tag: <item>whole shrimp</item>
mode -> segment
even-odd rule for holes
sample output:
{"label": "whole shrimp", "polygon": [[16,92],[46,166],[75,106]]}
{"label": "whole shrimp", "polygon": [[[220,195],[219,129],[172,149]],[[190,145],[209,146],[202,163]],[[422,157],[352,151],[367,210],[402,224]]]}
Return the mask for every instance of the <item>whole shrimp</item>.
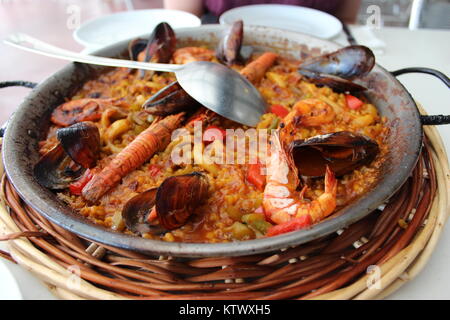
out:
{"label": "whole shrimp", "polygon": [[279,131],[276,131],[271,140],[271,152],[267,167],[267,171],[266,184],[263,197],[263,207],[266,215],[270,220],[276,224],[268,230],[267,236],[272,236],[304,228],[312,224],[321,220],[332,213],[336,207],[336,201],[337,181],[333,172],[327,166],[325,177],[325,192],[313,201],[304,200],[304,194],[307,188],[307,185],[299,192],[296,190],[299,183],[298,172],[293,162],[292,157],[288,155],[283,144],[280,140]]}

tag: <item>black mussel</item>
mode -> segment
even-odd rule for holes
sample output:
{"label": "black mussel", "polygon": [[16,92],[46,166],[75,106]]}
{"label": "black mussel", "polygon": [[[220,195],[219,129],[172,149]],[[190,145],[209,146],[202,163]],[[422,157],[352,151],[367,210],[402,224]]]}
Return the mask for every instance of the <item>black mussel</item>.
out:
{"label": "black mussel", "polygon": [[49,189],[56,190],[61,190],[66,188],[74,181],[82,175],[85,169],[79,166],[75,166],[65,152],[60,143],[56,145],[56,146],[43,155],[34,168],[34,174],[39,184]]}
{"label": "black mussel", "polygon": [[331,53],[316,57],[314,57],[304,60],[299,66],[300,69],[307,70],[313,72],[332,75],[351,80],[366,75],[371,71],[375,64],[375,58],[373,53],[368,47],[357,45],[348,46]]}
{"label": "black mussel", "polygon": [[139,38],[133,40],[129,43],[128,50],[130,59],[138,61],[165,63],[169,62],[176,48],[176,37],[174,31],[168,23],[163,22],[156,25],[148,40]]}
{"label": "black mussel", "polygon": [[243,39],[243,20],[239,20],[234,22],[232,26],[222,38],[216,50],[216,55],[219,60],[225,64],[229,66],[241,60],[241,50]]}
{"label": "black mussel", "polygon": [[179,84],[178,81],[175,81],[160,90],[146,101],[144,103],[142,107],[148,113],[153,115],[164,116],[177,113],[191,107],[199,106],[199,103],[189,95],[184,90]]}
{"label": "black mussel", "polygon": [[145,51],[144,61],[148,62],[149,61],[161,63],[168,63],[176,49],[176,38],[175,33],[169,24],[165,22],[160,22],[155,28],[149,38]]}
{"label": "black mussel", "polygon": [[353,92],[358,92],[363,91],[368,89],[363,86],[359,85],[349,80],[345,79],[332,75],[325,74],[313,72],[306,70],[299,69],[299,73],[308,79],[308,81],[313,83],[319,86],[326,86],[331,88],[335,91],[339,93],[348,92],[346,91]]}
{"label": "black mussel", "polygon": [[[132,60],[144,62],[167,63],[169,62],[176,48],[176,38],[175,33],[169,24],[165,22],[161,22],[155,27],[148,40],[138,38],[130,42],[128,48],[129,56]],[[145,70],[140,70],[139,75],[142,78],[145,74]],[[150,74],[154,74],[151,71]]]}
{"label": "black mussel", "polygon": [[150,221],[149,216],[155,205],[156,194],[157,192],[157,188],[152,188],[131,198],[125,205],[122,211],[122,217],[126,226],[130,231],[141,234],[149,232],[155,234],[160,234],[166,231],[157,224]]}
{"label": "black mussel", "polygon": [[145,55],[144,50],[146,49],[148,41],[147,39],[138,38],[129,42],[128,49],[129,58],[134,61],[139,61],[139,55],[141,54],[141,58],[140,60],[143,61]]}
{"label": "black mussel", "polygon": [[100,155],[100,137],[98,129],[92,122],[81,122],[69,127],[58,129],[56,135],[59,142],[57,145],[42,156],[34,168],[34,174],[39,183],[45,187],[54,190],[59,190],[67,188],[69,184],[81,177],[85,169],[94,167]]}
{"label": "black mussel", "polygon": [[57,138],[65,151],[70,157],[74,161],[85,168],[91,168],[95,166],[100,154],[100,135],[97,126],[91,122],[86,121],[84,122],[77,123],[69,127],[63,128],[57,130]]}
{"label": "black mussel", "polygon": [[361,166],[369,164],[374,160],[379,151],[378,143],[365,136],[345,131],[315,136],[305,140],[295,140],[288,147],[300,175],[310,177],[319,177],[324,176],[327,164],[337,176],[341,176],[350,172]]}
{"label": "black mussel", "polygon": [[365,88],[350,81],[367,75],[373,68],[375,64],[375,57],[372,51],[364,46],[355,45],[348,46],[331,53],[316,57],[309,58],[300,63],[299,68],[299,72],[314,83],[328,86],[339,91],[360,91]]}
{"label": "black mussel", "polygon": [[200,205],[205,199],[207,195],[209,186],[207,178],[204,174],[197,172],[192,172],[194,173],[183,175],[170,177],[164,180],[164,181],[157,190],[156,199],[156,212],[160,223],[165,229],[172,230],[178,228],[185,224],[189,218],[193,213],[194,209]]}
{"label": "black mussel", "polygon": [[[175,229],[184,225],[193,213],[194,209],[202,203],[207,194],[209,185],[206,176],[198,172],[184,175],[170,177],[164,180],[158,188],[154,188],[137,195],[129,200],[125,205],[122,211],[122,217],[128,229],[134,232],[143,234],[149,232],[155,234],[160,234]],[[156,212],[156,218],[152,213]]]}

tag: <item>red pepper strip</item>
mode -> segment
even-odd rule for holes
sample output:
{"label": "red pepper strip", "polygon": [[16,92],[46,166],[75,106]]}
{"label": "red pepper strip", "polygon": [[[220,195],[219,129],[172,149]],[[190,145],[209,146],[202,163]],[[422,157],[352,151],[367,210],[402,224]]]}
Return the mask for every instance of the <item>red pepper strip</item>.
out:
{"label": "red pepper strip", "polygon": [[207,127],[203,135],[203,141],[206,143],[210,143],[217,139],[218,140],[222,140],[222,142],[226,135],[226,131],[218,126],[211,125]]}
{"label": "red pepper strip", "polygon": [[298,218],[293,219],[285,223],[273,226],[268,229],[266,236],[270,237],[297,230],[310,226],[312,224],[312,220],[310,214],[306,214]]}
{"label": "red pepper strip", "polygon": [[269,109],[270,112],[275,114],[276,115],[281,118],[284,118],[289,112],[290,111],[283,106],[278,104],[273,104],[275,105],[271,105]]}
{"label": "red pepper strip", "polygon": [[258,163],[254,164],[250,164],[248,168],[246,179],[249,182],[255,186],[258,190],[263,191],[266,183],[266,177],[261,173],[261,169],[263,168],[262,164]]}
{"label": "red pepper strip", "polygon": [[81,177],[81,178],[74,182],[69,185],[69,189],[72,195],[81,195],[82,190],[87,183],[91,180],[93,176],[93,172],[89,169],[87,169]]}
{"label": "red pepper strip", "polygon": [[364,102],[354,96],[353,96],[349,94],[345,94],[345,95],[347,106],[350,109],[356,110],[360,108],[364,103]]}

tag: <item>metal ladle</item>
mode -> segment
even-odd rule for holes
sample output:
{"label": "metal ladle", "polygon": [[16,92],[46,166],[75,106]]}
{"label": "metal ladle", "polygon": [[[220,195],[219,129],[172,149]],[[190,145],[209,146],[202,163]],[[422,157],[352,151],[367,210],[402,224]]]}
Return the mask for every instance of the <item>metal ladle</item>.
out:
{"label": "metal ladle", "polygon": [[113,67],[121,67],[166,72],[174,72],[181,87],[192,97],[204,106],[226,118],[245,125],[254,126],[259,122],[261,115],[266,112],[266,104],[259,92],[251,83],[237,72],[221,64],[203,61],[190,62],[184,65],[152,63],[101,57],[74,52],[54,46],[24,34],[18,33],[9,36],[4,42],[9,45],[28,51],[43,55],[70,61]]}

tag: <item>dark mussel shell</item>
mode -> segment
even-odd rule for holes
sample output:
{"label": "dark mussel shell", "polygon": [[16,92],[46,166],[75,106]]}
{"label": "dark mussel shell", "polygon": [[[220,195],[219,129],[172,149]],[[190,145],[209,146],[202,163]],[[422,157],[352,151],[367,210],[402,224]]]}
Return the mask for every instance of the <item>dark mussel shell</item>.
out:
{"label": "dark mussel shell", "polygon": [[84,168],[71,166],[71,161],[60,144],[57,145],[44,155],[43,155],[34,168],[34,174],[39,184],[49,189],[56,190],[61,190],[67,188],[70,184],[81,176],[84,171]]}
{"label": "dark mussel shell", "polygon": [[357,45],[348,46],[331,53],[316,57],[313,57],[305,60],[299,65],[299,69],[307,70],[312,72],[337,76],[338,77],[351,80],[359,77],[363,77],[371,71],[375,64],[375,58],[373,53],[368,47]]}
{"label": "dark mussel shell", "polygon": [[367,75],[373,68],[375,64],[375,57],[372,51],[368,47],[357,45],[348,46],[331,53],[316,57],[314,57],[304,60],[299,66],[299,73],[315,84],[328,86],[339,92],[351,91],[349,92],[367,90],[364,87],[349,81]]}
{"label": "dark mussel shell", "polygon": [[242,45],[243,39],[243,20],[235,21],[231,27],[223,37],[220,42],[216,50],[216,56],[220,61],[229,66],[238,62],[241,58],[240,53]]}
{"label": "dark mussel shell", "polygon": [[184,175],[169,177],[161,184],[157,191],[156,198],[156,211],[161,225],[168,230],[172,230],[180,227],[186,223],[189,218],[193,213],[193,210],[203,202],[207,196],[209,185],[207,178],[204,174],[197,172],[192,172],[194,173]]}
{"label": "dark mussel shell", "polygon": [[145,233],[150,232],[154,234],[160,234],[166,231],[160,227],[156,225],[151,225],[148,221],[148,217],[155,204],[157,188],[153,188],[137,195],[130,199],[125,205],[122,211],[122,217],[127,228],[133,232],[142,234]]}
{"label": "dark mussel shell", "polygon": [[199,103],[186,93],[183,88],[179,85],[178,81],[175,81],[160,90],[146,101],[144,103],[142,107],[148,113],[153,115],[164,116],[177,113],[186,109],[191,106],[199,106]]}
{"label": "dark mussel shell", "polygon": [[[165,22],[161,22],[155,27],[148,40],[138,38],[138,39],[133,40],[129,43],[128,50],[130,59],[137,61],[145,62],[168,63],[170,60],[176,48],[176,38],[175,33],[169,24]],[[140,70],[138,75],[142,78],[145,74],[145,70]]]}
{"label": "dark mussel shell", "polygon": [[129,55],[130,59],[137,61],[143,61],[147,62],[152,61],[160,63],[165,63],[169,62],[176,48],[176,37],[174,32],[170,25],[165,22],[161,22],[155,27],[148,40],[139,38],[131,41],[128,47]]}
{"label": "dark mussel shell", "polygon": [[82,175],[86,168],[91,168],[95,166],[100,154],[100,137],[98,129],[92,122],[81,122],[65,128],[58,129],[56,133],[59,143],[52,149],[42,156],[34,168],[34,173],[40,185],[53,190],[60,190],[68,187],[70,183],[76,180]]}
{"label": "dark mussel shell", "polygon": [[169,24],[165,22],[160,22],[155,28],[149,38],[145,51],[145,55],[144,62],[152,61],[160,63],[168,63],[176,49],[176,38],[175,33]]}
{"label": "dark mussel shell", "polygon": [[325,74],[313,72],[306,70],[299,69],[299,73],[307,78],[311,82],[319,86],[326,86],[331,88],[335,90],[336,92],[341,93],[349,91],[350,92],[358,92],[368,90],[363,86],[359,85],[353,82],[336,76]]}
{"label": "dark mussel shell", "polygon": [[296,140],[292,142],[288,148],[291,153],[296,166],[301,176],[314,177],[320,177],[325,175],[326,166],[328,165],[337,176],[342,176],[361,166],[366,165],[373,161],[379,151],[378,143],[365,136],[344,131],[334,133],[316,136],[305,140]]}
{"label": "dark mussel shell", "polygon": [[[128,49],[129,58],[134,61],[138,61],[139,54],[145,50],[147,46],[148,40],[146,39],[138,38],[129,42]],[[144,57],[144,55],[141,56]]]}
{"label": "dark mussel shell", "polygon": [[100,155],[100,135],[97,126],[91,122],[85,121],[73,125],[69,127],[63,128],[57,130],[57,138],[65,151],[71,158],[74,161],[85,168],[90,168],[94,167]]}

